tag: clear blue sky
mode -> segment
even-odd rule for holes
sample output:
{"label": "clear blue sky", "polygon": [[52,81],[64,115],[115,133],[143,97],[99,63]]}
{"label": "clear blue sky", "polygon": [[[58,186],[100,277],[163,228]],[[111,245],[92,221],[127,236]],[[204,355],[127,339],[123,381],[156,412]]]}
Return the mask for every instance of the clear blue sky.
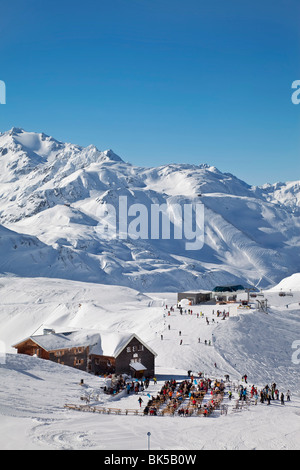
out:
{"label": "clear blue sky", "polygon": [[291,103],[291,83],[300,78],[300,0],[90,0],[80,1],[2,0],[0,24],[0,79],[5,81],[7,88],[7,105],[0,105],[0,132],[15,126],[30,131],[44,132],[60,140],[85,145],[94,144],[101,150],[111,148],[125,160],[141,166],[155,166],[167,163],[210,163],[225,172],[230,172],[252,184],[300,179],[300,107]]}

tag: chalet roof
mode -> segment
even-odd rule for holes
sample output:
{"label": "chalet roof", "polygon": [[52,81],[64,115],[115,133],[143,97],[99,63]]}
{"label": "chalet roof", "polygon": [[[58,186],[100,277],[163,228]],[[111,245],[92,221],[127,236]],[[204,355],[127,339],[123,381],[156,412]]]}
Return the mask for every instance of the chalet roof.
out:
{"label": "chalet roof", "polygon": [[100,341],[96,344],[93,347],[90,351],[90,354],[97,355],[111,356],[116,358],[124,349],[130,342],[134,337],[151,352],[154,356],[158,356],[153,350],[134,333],[122,333],[124,334],[113,332],[100,332]]}
{"label": "chalet roof", "polygon": [[117,357],[120,353],[135,336],[142,344],[156,356],[156,353],[137,336],[133,333],[122,333],[106,331],[89,330],[85,330],[72,331],[60,333],[52,333],[48,334],[31,336],[14,345],[15,348],[22,343],[29,340],[34,342],[46,351],[52,351],[66,349],[70,349],[76,347],[90,347],[90,354],[104,356]]}

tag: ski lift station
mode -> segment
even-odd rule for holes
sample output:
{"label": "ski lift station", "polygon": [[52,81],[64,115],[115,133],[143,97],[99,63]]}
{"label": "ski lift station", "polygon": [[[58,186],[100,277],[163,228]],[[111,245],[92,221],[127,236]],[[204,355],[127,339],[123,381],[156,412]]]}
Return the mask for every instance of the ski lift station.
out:
{"label": "ski lift station", "polygon": [[247,290],[244,286],[240,285],[234,285],[230,286],[217,286],[211,291],[202,290],[197,292],[182,292],[177,294],[177,303],[184,305],[196,305],[208,302],[236,302],[239,294],[243,294],[247,292]]}

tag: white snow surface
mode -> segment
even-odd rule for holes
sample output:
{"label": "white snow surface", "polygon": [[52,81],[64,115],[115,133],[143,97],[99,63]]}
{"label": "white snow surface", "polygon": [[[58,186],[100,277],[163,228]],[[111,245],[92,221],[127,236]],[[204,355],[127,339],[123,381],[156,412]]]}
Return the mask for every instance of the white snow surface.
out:
{"label": "white snow surface", "polygon": [[[300,278],[300,181],[253,186],[208,164],[170,164],[155,168],[140,168],[125,162],[111,150],[100,151],[93,145],[86,147],[61,142],[44,134],[13,128],[0,136],[0,449],[147,449],[147,431],[151,432],[151,449],[300,449],[300,330],[299,326]],[[231,403],[225,396],[228,412],[226,416],[217,411],[209,418],[189,417],[110,415],[69,410],[63,406],[67,403],[82,404],[81,395],[91,395],[96,405],[121,409],[140,409],[136,394],[109,396],[102,392],[107,380],[68,367],[33,357],[17,355],[13,345],[32,335],[41,335],[46,327],[57,332],[76,331],[83,337],[105,331],[111,350],[120,334],[124,339],[133,332],[157,353],[156,362],[157,385],[151,383],[148,391],[139,393],[146,404],[148,392],[155,395],[167,378],[186,379],[188,370],[221,379],[226,373],[237,385],[244,374],[248,374],[248,384],[261,388],[276,381],[281,393],[291,389],[293,399],[284,405],[276,402],[254,405],[238,413],[233,410],[237,396]],[[149,212],[153,204],[181,205],[201,202],[204,206],[204,246],[201,250],[187,251],[183,240],[108,239],[103,234],[102,210],[116,204],[120,196],[126,196],[129,204],[141,203]],[[175,305],[177,291],[210,290],[216,286],[230,284],[254,285],[261,289],[250,310],[231,305],[229,319],[216,318],[217,305],[194,306],[192,316],[176,310],[167,316],[165,306]],[[268,299],[269,314],[256,309],[259,299]],[[210,346],[204,344],[205,339],[212,342]]]}
{"label": "white snow surface", "polygon": [[[281,288],[261,292],[270,304],[269,314],[257,311],[253,302],[251,310],[232,307],[230,316],[224,320],[216,316],[217,309],[223,310],[227,306],[205,305],[191,307],[194,314],[180,314],[177,309],[168,316],[169,307],[176,304],[176,295],[172,293],[153,293],[143,294],[130,288],[47,278],[22,278],[3,276],[0,280],[0,341],[2,353],[0,368],[1,385],[0,390],[0,449],[8,449],[147,450],[147,432],[151,432],[151,450],[247,449],[294,450],[300,448],[300,394],[299,363],[292,359],[294,341],[300,344],[299,331],[300,314],[299,310],[300,288],[295,290],[294,277],[283,280],[286,289],[292,296],[280,297]],[[151,381],[149,388],[137,395],[122,393],[116,396],[103,394],[103,388],[109,379],[94,376],[69,367],[33,357],[16,354],[12,345],[32,334],[41,334],[44,328],[51,328],[58,332],[76,329],[80,332],[106,330],[114,337],[127,331],[135,333],[156,352],[156,385]],[[138,397],[142,397],[144,407],[148,399],[147,393],[156,395],[166,379],[186,380],[189,368],[197,376],[200,371],[210,378],[223,378],[227,373],[237,385],[244,374],[248,374],[248,386],[256,385],[259,389],[275,381],[281,393],[291,390],[291,401],[282,405],[275,400],[269,405],[259,403],[239,412],[234,412],[237,393],[231,403],[225,395],[224,404],[228,405],[228,415],[223,415],[217,410],[208,418],[202,417],[111,415],[69,410],[63,407],[66,403],[83,404],[81,397],[90,395],[92,405],[122,409],[139,409]],[[205,339],[212,341],[211,347],[203,343]],[[79,385],[82,378],[85,385]]]}
{"label": "white snow surface", "polygon": [[[253,284],[263,288],[272,287],[282,279],[298,271],[300,260],[299,181],[252,187],[229,173],[223,173],[213,166],[202,162],[198,165],[170,164],[155,168],[141,168],[125,162],[111,150],[100,151],[93,145],[86,147],[61,142],[42,133],[27,132],[17,127],[0,135],[0,273],[21,276],[56,278],[127,286],[145,292],[175,291],[190,289],[211,289],[220,284]],[[120,238],[108,239],[103,236],[104,223],[100,214],[110,205],[116,207],[120,196],[127,196],[128,208],[137,203],[144,205],[150,215],[152,204],[167,204],[169,208],[176,205],[203,203],[204,209],[204,247],[198,250],[186,250],[185,241],[180,239],[165,240]]]}

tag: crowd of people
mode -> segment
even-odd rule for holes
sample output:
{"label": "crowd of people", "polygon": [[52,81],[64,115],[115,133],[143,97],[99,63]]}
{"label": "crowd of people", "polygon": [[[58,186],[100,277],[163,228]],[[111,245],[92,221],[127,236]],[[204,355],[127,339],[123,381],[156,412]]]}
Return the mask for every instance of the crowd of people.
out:
{"label": "crowd of people", "polygon": [[[193,375],[188,371],[189,378],[177,383],[175,379],[165,381],[156,397],[152,396],[148,402],[144,410],[144,415],[157,415],[159,409],[162,414],[168,411],[171,414],[177,413],[180,416],[189,416],[195,412],[201,413],[205,416],[209,415],[218,405],[219,400],[216,400],[216,395],[223,393],[225,388],[224,380],[212,380],[209,378],[204,379],[199,373],[200,379],[195,379]],[[204,396],[209,393],[210,397],[204,405],[202,402]]]}
{"label": "crowd of people", "polygon": [[104,386],[104,393],[108,394],[113,395],[117,394],[125,389],[126,389],[128,395],[131,393],[139,394],[137,393],[142,392],[149,387],[150,379],[143,377],[140,381],[136,379],[132,380],[125,374],[115,375],[110,376],[110,385]]}
{"label": "crowd of people", "polygon": [[[202,415],[205,417],[210,415],[212,411],[219,407],[225,395],[231,401],[233,397],[231,388],[228,391],[228,396],[225,392],[226,383],[229,383],[229,375],[224,376],[226,380],[212,379],[204,376],[201,372],[195,376],[190,369],[187,373],[188,378],[179,382],[174,379],[166,380],[161,387],[156,396],[151,395],[147,392],[149,399],[143,411],[144,415],[148,415],[152,416],[168,414],[182,416]],[[257,404],[258,402],[270,405],[273,400],[279,401],[282,405],[291,400],[291,392],[288,390],[285,395],[282,391],[280,394],[276,382],[265,386],[260,390],[254,385],[249,385],[247,379],[247,375],[244,375],[238,387],[233,389],[238,393],[238,401]],[[150,378],[135,379],[133,380],[126,376],[120,375],[113,378],[111,386],[104,391],[109,394],[118,393],[122,390],[126,390],[128,395],[133,393],[138,394],[147,390],[150,384]],[[138,402],[141,409],[145,396],[145,392],[138,396]],[[157,381],[156,377],[153,377],[153,384],[156,385]]]}
{"label": "crowd of people", "polygon": [[[239,400],[246,401],[248,397],[254,400],[254,404],[257,405],[258,401],[261,403],[267,403],[267,406],[271,404],[272,400],[280,401],[284,406],[285,401],[291,401],[291,393],[288,389],[285,395],[283,392],[280,393],[276,384],[277,383],[272,383],[270,387],[268,384],[259,391],[257,386],[253,385],[251,386],[250,391],[247,388],[247,386],[239,385]],[[246,375],[242,377],[242,381],[247,384],[247,377]]]}
{"label": "crowd of people", "polygon": [[[218,398],[218,394],[224,396],[226,382],[229,382],[229,377],[220,380],[205,378],[200,373],[196,380],[192,372],[188,371],[188,379],[178,382],[171,380],[165,381],[156,397],[152,396],[144,410],[144,414],[157,415],[159,411],[163,414],[163,409],[167,410],[172,414],[176,414],[179,416],[190,416],[195,413],[207,416],[219,405],[221,400]],[[257,387],[253,385],[247,385],[247,376],[243,376],[242,381],[244,383],[239,384],[237,391],[239,401],[245,401],[254,400],[255,405],[259,402],[270,404],[272,400],[280,400],[281,404],[291,400],[291,392],[288,390],[286,394],[280,393],[275,383],[272,383],[271,386],[267,385],[259,391]],[[233,396],[232,391],[230,389],[227,396],[230,401]],[[203,404],[203,397],[208,394],[209,398]]]}

